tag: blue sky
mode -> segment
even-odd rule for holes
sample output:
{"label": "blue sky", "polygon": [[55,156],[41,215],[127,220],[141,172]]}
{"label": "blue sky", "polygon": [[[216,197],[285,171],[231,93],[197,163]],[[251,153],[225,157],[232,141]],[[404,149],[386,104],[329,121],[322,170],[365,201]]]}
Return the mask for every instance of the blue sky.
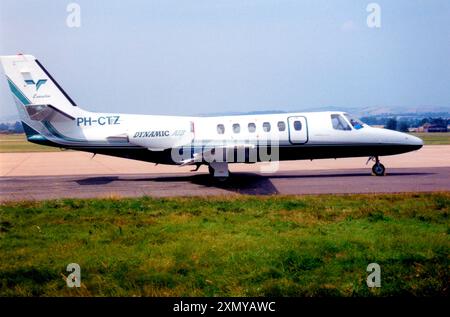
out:
{"label": "blue sky", "polygon": [[[0,0],[0,55],[8,55],[20,52],[35,55],[80,106],[93,111],[181,115],[234,111],[297,110],[332,106],[338,107],[411,106],[432,105],[450,107],[450,0],[411,0],[377,1],[381,8],[381,28],[368,28],[366,22],[368,1],[352,0],[328,1],[240,0],[190,1],[186,0],[136,1],[74,1],[81,6],[81,28],[68,28],[66,7],[71,1],[40,0],[36,1]],[[0,83],[0,114],[5,117],[16,113],[6,83],[3,79]]]}

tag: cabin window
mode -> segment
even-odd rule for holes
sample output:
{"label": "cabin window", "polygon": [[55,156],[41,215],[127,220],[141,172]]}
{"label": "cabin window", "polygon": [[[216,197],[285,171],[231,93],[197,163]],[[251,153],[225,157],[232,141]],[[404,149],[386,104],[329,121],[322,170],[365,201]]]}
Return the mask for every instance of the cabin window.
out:
{"label": "cabin window", "polygon": [[293,125],[295,130],[298,131],[300,131],[302,129],[302,125],[300,121],[296,120],[297,121],[294,121]]}
{"label": "cabin window", "polygon": [[224,134],[225,130],[225,128],[223,124],[218,124],[217,127],[217,133],[220,134]]}
{"label": "cabin window", "polygon": [[233,127],[233,132],[236,133],[240,133],[240,125],[238,123],[234,123],[236,124],[233,124],[232,129]]}
{"label": "cabin window", "polygon": [[341,115],[337,114],[332,114],[331,117],[332,125],[334,129],[339,130],[347,130],[345,131],[351,130],[351,128],[350,126]]}
{"label": "cabin window", "polygon": [[269,122],[264,122],[263,125],[263,131],[266,132],[270,132],[271,128],[271,126]]}
{"label": "cabin window", "polygon": [[255,123],[249,123],[248,126],[248,131],[252,133],[254,133],[256,131],[256,127]]}
{"label": "cabin window", "polygon": [[285,131],[286,127],[286,126],[284,121],[279,121],[277,125],[278,126],[278,130],[281,131]]}

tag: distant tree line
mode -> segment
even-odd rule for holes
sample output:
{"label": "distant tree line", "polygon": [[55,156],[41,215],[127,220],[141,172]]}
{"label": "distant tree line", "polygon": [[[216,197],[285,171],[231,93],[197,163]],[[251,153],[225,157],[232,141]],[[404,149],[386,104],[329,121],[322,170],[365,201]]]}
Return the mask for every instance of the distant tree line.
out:
{"label": "distant tree line", "polygon": [[383,126],[388,129],[395,130],[403,132],[407,132],[409,128],[415,128],[420,127],[427,123],[438,126],[446,127],[450,122],[450,118],[444,118],[440,117],[436,118],[430,117],[422,117],[406,118],[402,117],[398,118],[397,116],[392,117],[386,116],[387,117],[375,116],[369,116],[367,117],[362,117],[361,120],[369,125],[376,125]]}
{"label": "distant tree line", "polygon": [[22,125],[19,121],[14,122],[16,123],[0,123],[0,133],[23,133],[24,131]]}

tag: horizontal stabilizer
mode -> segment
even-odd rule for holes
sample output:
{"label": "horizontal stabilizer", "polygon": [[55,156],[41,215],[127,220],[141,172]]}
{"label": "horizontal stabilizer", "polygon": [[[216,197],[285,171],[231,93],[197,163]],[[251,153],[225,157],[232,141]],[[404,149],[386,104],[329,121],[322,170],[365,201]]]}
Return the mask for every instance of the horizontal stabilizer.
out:
{"label": "horizontal stabilizer", "polygon": [[75,120],[74,117],[58,109],[51,105],[45,104],[29,104],[25,108],[31,120],[36,121],[51,121],[55,122],[69,120]]}

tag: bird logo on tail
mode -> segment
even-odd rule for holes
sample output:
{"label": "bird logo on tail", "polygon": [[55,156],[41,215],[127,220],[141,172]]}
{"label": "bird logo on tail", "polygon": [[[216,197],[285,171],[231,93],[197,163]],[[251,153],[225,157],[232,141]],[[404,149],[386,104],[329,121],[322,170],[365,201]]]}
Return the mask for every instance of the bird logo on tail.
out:
{"label": "bird logo on tail", "polygon": [[28,85],[35,85],[36,87],[36,91],[44,84],[46,83],[47,79],[41,79],[36,82],[33,80],[25,80],[25,83]]}

